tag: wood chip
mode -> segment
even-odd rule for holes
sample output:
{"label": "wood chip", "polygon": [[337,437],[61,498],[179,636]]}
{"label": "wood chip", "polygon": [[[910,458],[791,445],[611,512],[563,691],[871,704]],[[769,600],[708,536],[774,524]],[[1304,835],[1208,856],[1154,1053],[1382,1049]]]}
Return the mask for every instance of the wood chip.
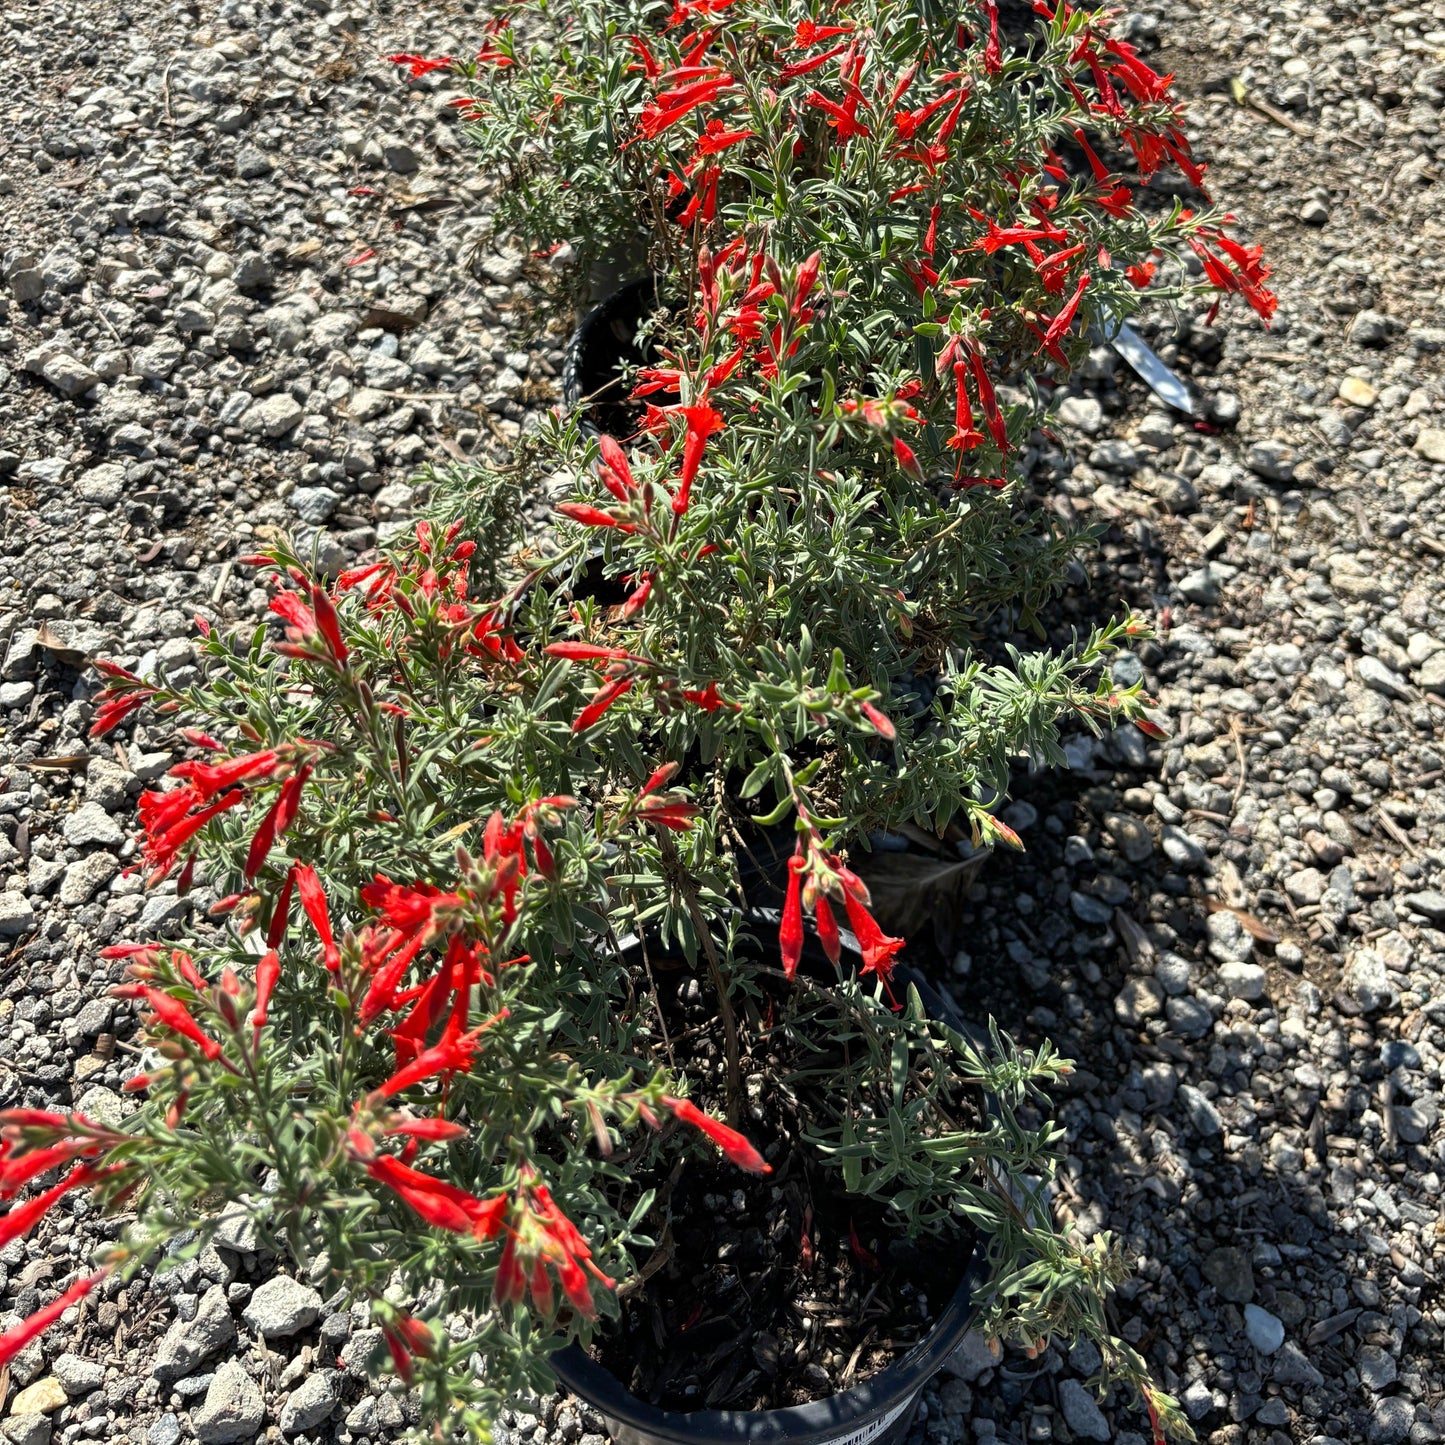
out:
{"label": "wood chip", "polygon": [[1120,908],[1116,908],[1113,917],[1114,924],[1125,949],[1131,967],[1136,968],[1152,963],[1156,956],[1154,947],[1146,932],[1135,919]]}
{"label": "wood chip", "polygon": [[90,755],[86,753],[67,755],[56,755],[37,758],[29,763],[30,768],[48,771],[82,771],[90,762]]}
{"label": "wood chip", "polygon": [[1209,913],[1229,912],[1236,916],[1247,933],[1257,941],[1272,945],[1279,943],[1279,936],[1259,919],[1242,908],[1232,907],[1220,900],[1210,899],[1205,902]]}

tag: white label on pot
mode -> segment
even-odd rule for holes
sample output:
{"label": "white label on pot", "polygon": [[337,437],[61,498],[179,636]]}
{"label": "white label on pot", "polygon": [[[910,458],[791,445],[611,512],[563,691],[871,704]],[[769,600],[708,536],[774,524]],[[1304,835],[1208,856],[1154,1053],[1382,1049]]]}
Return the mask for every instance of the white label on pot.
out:
{"label": "white label on pot", "polygon": [[909,1398],[857,1430],[831,1441],[828,1445],[866,1445],[881,1434],[905,1412],[913,1408],[916,1397]]}

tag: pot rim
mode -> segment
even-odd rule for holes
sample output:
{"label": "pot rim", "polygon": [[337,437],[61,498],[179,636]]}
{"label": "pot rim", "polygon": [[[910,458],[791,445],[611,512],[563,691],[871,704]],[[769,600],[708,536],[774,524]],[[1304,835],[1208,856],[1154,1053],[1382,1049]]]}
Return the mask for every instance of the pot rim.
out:
{"label": "pot rim", "polygon": [[[740,1442],[833,1441],[850,1432],[859,1433],[859,1444],[873,1436],[861,1434],[865,1427],[906,1408],[962,1341],[975,1319],[974,1293],[987,1273],[987,1254],[982,1237],[976,1235],[958,1287],[924,1338],[874,1376],[839,1393],[807,1404],[768,1410],[666,1410],[645,1403],[631,1394],[609,1370],[589,1357],[575,1342],[551,1355],[549,1363],[560,1384],[612,1421],[646,1438],[686,1445],[736,1445]],[[912,968],[898,963],[894,975],[900,982],[917,986],[926,1009],[941,1022],[970,1038],[976,1035],[949,1000]]]}

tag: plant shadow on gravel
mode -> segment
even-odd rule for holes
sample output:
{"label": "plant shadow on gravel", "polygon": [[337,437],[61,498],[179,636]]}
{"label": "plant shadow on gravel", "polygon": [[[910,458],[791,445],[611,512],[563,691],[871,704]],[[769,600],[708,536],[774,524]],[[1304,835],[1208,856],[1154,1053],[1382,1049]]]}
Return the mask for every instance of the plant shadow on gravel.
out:
{"label": "plant shadow on gravel", "polygon": [[[1136,1273],[1117,1293],[1114,1323],[1185,1402],[1201,1438],[1224,1444],[1332,1437],[1373,1441],[1393,1404],[1407,1431],[1415,1409],[1408,1399],[1342,1406],[1330,1386],[1357,1362],[1359,1339],[1389,1345],[1378,1286],[1351,1270],[1360,1245],[1334,1222],[1327,1154],[1353,1144],[1341,1136],[1361,1101],[1290,1082],[1290,1061],[1258,1056],[1261,1033],[1276,1039],[1288,1013],[1319,992],[1260,938],[1251,959],[1265,971],[1264,996],[1250,1005],[1229,998],[1214,972],[1208,918],[1221,907],[1219,873],[1248,867],[1252,840],[1230,832],[1228,814],[1170,809],[1169,751],[1126,726],[1097,740],[1083,731],[1066,740],[1070,769],[1015,768],[1004,818],[1022,835],[1025,852],[995,849],[950,925],[960,946],[951,956],[925,928],[911,943],[912,962],[946,985],[975,1023],[993,1017],[1025,1047],[1049,1037],[1077,1067],[1056,1098],[1068,1156],[1059,1176],[1059,1210],[1087,1235],[1110,1231]],[[1117,516],[1082,558],[1073,584],[1048,612],[1058,625],[1051,645],[1131,609],[1157,618],[1170,588],[1160,534],[1174,522]],[[1059,1411],[1063,1362],[1053,1350],[1036,1362],[1010,1350],[993,1376],[973,1385],[972,1419],[995,1417],[1002,1437],[1040,1405]],[[1155,696],[1179,669],[1166,632],[1115,662],[1115,679]],[[1387,1164],[1391,1175],[1427,1173],[1432,1164],[1421,1147],[1402,1144]],[[1279,916],[1239,915],[1250,930],[1294,933],[1281,895]],[[1254,1125],[1225,1123],[1216,1107],[1242,1094]],[[1340,1012],[1359,1016],[1359,1005],[1311,966]],[[1250,618],[1223,607],[1201,626],[1250,626]],[[1067,1373],[1092,1373],[1090,1353],[1074,1350]],[[1128,1412],[1115,1412],[1116,1438],[1133,1443]],[[1385,1069],[1361,1070],[1356,1091],[1373,1088]],[[1381,1269],[1409,1275],[1409,1260],[1381,1260]],[[1289,694],[1285,683],[1255,683],[1255,692]],[[1178,827],[1195,841],[1189,856],[1180,856]],[[1245,759],[1243,747],[1231,761],[1231,788]],[[1205,1357],[1205,1374],[1187,1370],[1191,1355]],[[1189,718],[1165,717],[1176,735]],[[1142,387],[1126,411],[1142,413]]]}

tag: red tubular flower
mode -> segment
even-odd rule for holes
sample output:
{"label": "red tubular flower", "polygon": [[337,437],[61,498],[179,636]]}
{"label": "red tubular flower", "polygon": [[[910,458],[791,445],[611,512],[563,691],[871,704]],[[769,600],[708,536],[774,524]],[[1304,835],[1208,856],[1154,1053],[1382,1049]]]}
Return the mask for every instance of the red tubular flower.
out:
{"label": "red tubular flower", "polygon": [[454,61],[451,56],[428,58],[413,54],[398,53],[384,57],[388,62],[408,69],[411,79],[419,78],[433,71],[450,67]]}
{"label": "red tubular flower", "polygon": [[851,25],[819,25],[810,18],[798,22],[795,28],[794,37],[786,49],[807,48],[832,38],[853,33],[855,27]]}
{"label": "red tubular flower", "polygon": [[724,427],[723,417],[706,402],[679,408],[686,421],[685,439],[679,486],[672,503],[672,509],[676,515],[684,515],[689,505],[691,488],[701,464],[708,436]]}
{"label": "red tubular flower", "polygon": [[311,602],[318,629],[338,669],[345,666],[350,653],[341,634],[339,619],[333,602],[323,587],[313,582],[311,586]]}
{"label": "red tubular flower", "polygon": [[484,1201],[452,1184],[412,1168],[390,1155],[380,1155],[365,1164],[366,1173],[398,1194],[428,1224],[454,1233],[471,1234],[480,1239],[494,1237],[507,1204],[507,1196],[503,1195]]}
{"label": "red tubular flower", "polygon": [[645,606],[652,592],[655,580],[654,574],[647,574],[639,585],[626,599],[622,608],[622,614],[624,618],[632,618],[639,614]]}
{"label": "red tubular flower", "polygon": [[981,354],[976,350],[970,350],[969,361],[988,429],[995,445],[1006,454],[1010,449],[1006,423],[998,407],[994,390]]}
{"label": "red tubular flower", "polygon": [[301,793],[312,772],[311,765],[303,765],[282,786],[252,840],[248,853],[244,874],[247,883],[254,880],[276,839],[284,835],[293,821],[299,808]]}
{"label": "red tubular flower", "polygon": [[93,737],[104,736],[141,707],[157,693],[156,689],[147,685],[135,674],[111,662],[98,660],[93,664],[109,681],[95,696],[94,701],[100,706],[88,734]]}
{"label": "red tubular flower", "polygon": [[605,682],[573,723],[573,732],[583,732],[595,724],[608,710],[617,701],[634,687],[634,678],[624,677]]}
{"label": "red tubular flower", "polygon": [[[245,801],[246,794],[240,790],[227,794],[199,812],[185,816],[196,797],[193,790],[183,788],[171,793],[148,792],[141,795],[139,810],[145,832],[143,858],[151,870],[147,880],[151,883],[157,882],[171,870],[181,853],[199,831],[217,815]],[[157,817],[167,817],[176,808],[176,802],[182,803],[179,817],[164,823],[157,821]],[[148,818],[148,800],[152,800],[149,805],[152,815]]]}
{"label": "red tubular flower", "polygon": [[967,365],[962,359],[954,362],[952,367],[955,385],[955,428],[946,445],[961,452],[974,449],[983,443],[983,434],[976,429],[974,417],[966,385]]}
{"label": "red tubular flower", "polygon": [[862,892],[861,879],[844,871],[844,902],[849,922],[863,956],[862,974],[875,973],[886,982],[890,978],[893,966],[892,959],[905,946],[906,940],[885,935],[865,905],[865,900],[855,896],[855,889],[849,886],[850,880]]}
{"label": "red tubular flower", "polygon": [[763,1174],[772,1172],[771,1167],[744,1136],[721,1122],[710,1117],[687,1100],[666,1096],[660,1101],[679,1121],[697,1128],[716,1144],[729,1162],[748,1172]]}
{"label": "red tubular flower", "polygon": [[834,914],[828,899],[820,894],[817,899],[814,910],[815,922],[820,943],[830,961],[836,965],[841,960],[841,939]]}
{"label": "red tubular flower", "polygon": [[636,533],[637,526],[589,504],[566,502],[556,504],[555,510],[560,514],[583,525],[599,527],[615,528],[625,533]]}
{"label": "red tubular flower", "polygon": [[493,1024],[507,1015],[503,1012],[466,1034],[445,1034],[435,1046],[422,1052],[408,1064],[399,1069],[373,1091],[371,1097],[378,1100],[391,1097],[405,1089],[432,1077],[470,1071],[474,1061],[480,1036]]}
{"label": "red tubular flower", "polygon": [[750,129],[727,130],[723,122],[717,118],[708,122],[696,143],[696,154],[701,157],[719,153],[749,138],[755,137],[758,133]]}
{"label": "red tubular flower", "polygon": [[543,650],[545,654],[572,661],[615,660],[646,661],[621,648],[610,647],[578,641],[563,641],[546,645]]}
{"label": "red tubular flower", "polygon": [[410,1385],[414,1377],[412,1354],[401,1336],[387,1326],[382,1326],[382,1335],[388,1349],[396,1375],[405,1385]]}
{"label": "red tubular flower", "polygon": [[999,35],[999,13],[996,0],[983,0],[988,26],[988,36],[983,56],[985,71],[990,75],[997,74],[1002,66],[1002,59]]}
{"label": "red tubular flower", "polygon": [[896,460],[901,468],[917,480],[921,481],[925,478],[923,471],[912,448],[901,438],[895,436],[892,440],[892,449]]}
{"label": "red tubular flower", "polygon": [[325,966],[329,972],[336,973],[340,965],[340,954],[334,938],[327,901],[320,881],[313,868],[297,863],[292,866],[290,876],[294,877],[302,905],[323,946]]}
{"label": "red tubular flower", "polygon": [[891,719],[871,702],[864,701],[861,705],[861,709],[864,715],[880,736],[887,740],[893,740],[896,736],[896,729]]}
{"label": "red tubular flower", "polygon": [[54,1168],[71,1162],[79,1155],[96,1152],[96,1147],[80,1139],[69,1138],[39,1149],[34,1149],[6,1158],[0,1166],[0,1199],[8,1200],[14,1197],[25,1184]]}
{"label": "red tubular flower", "polygon": [[1045,352],[1061,366],[1068,367],[1067,358],[1058,344],[1069,331],[1085,291],[1091,280],[1089,273],[1084,273],[1080,278],[1075,290],[1069,300],[1040,335],[1040,345],[1035,352]]}
{"label": "red tubular flower", "polygon": [[464,1126],[438,1117],[428,1119],[408,1120],[388,1126],[383,1131],[387,1137],[402,1136],[430,1142],[447,1142],[467,1136],[468,1132]]}
{"label": "red tubular flower", "polygon": [[846,102],[836,102],[815,89],[810,91],[805,98],[805,103],[823,112],[828,118],[827,124],[835,129],[835,139],[843,143],[854,136],[863,137],[871,136],[871,132],[867,125],[857,119],[857,111],[862,95],[855,88],[850,89]]}
{"label": "red tubular flower", "polygon": [[619,501],[628,502],[637,494],[638,489],[627,458],[620,445],[611,436],[603,434],[600,439],[600,455],[599,476],[607,488]]}
{"label": "red tubular flower", "polygon": [[517,1254],[515,1239],[509,1236],[503,1249],[494,1283],[494,1298],[498,1306],[516,1305],[522,1300],[526,1287],[526,1278]]}
{"label": "red tubular flower", "polygon": [[815,71],[835,57],[843,53],[849,48],[845,42],[816,55],[785,64],[778,72],[778,79],[785,81]]}
{"label": "red tubular flower", "polygon": [[208,1061],[214,1061],[220,1057],[222,1050],[220,1044],[203,1031],[183,1003],[164,991],[145,985],[142,995],[160,1023],[198,1046]]}
{"label": "red tubular flower", "polygon": [[644,821],[666,828],[671,831],[690,831],[699,810],[696,805],[681,801],[670,801],[656,796],[639,798],[635,815]]}
{"label": "red tubular flower", "polygon": [[642,798],[654,793],[667,784],[680,768],[680,764],[674,760],[662,764],[651,774],[638,796]]}
{"label": "red tubular flower", "polygon": [[712,713],[724,708],[739,710],[739,704],[728,702],[719,695],[716,683],[710,683],[703,689],[684,689],[682,695],[685,700],[708,713]]}
{"label": "red tubular flower", "polygon": [[976,248],[990,255],[1004,246],[1042,240],[1051,241],[1067,240],[1067,233],[1054,225],[999,227],[994,219],[970,207],[970,216],[987,226],[987,234],[974,244]]}
{"label": "red tubular flower", "polygon": [[0,1247],[24,1236],[49,1210],[60,1199],[73,1190],[89,1183],[97,1176],[92,1166],[82,1165],[77,1167],[58,1184],[22,1204],[14,1206],[0,1221]]}
{"label": "red tubular flower", "polygon": [[801,898],[801,877],[806,864],[800,853],[796,853],[788,861],[788,881],[779,931],[779,945],[785,974],[790,980],[794,977],[801,958],[804,937]]}
{"label": "red tubular flower", "polygon": [[252,1028],[258,1031],[266,1025],[269,1000],[280,977],[280,962],[278,952],[272,947],[257,963],[255,977],[255,1002],[251,1017]]}
{"label": "red tubular flower", "polygon": [[648,79],[655,80],[662,72],[662,67],[643,37],[634,34],[626,36],[627,44],[638,57],[640,63],[628,66],[629,71],[642,70]]}
{"label": "red tubular flower", "polygon": [[1104,42],[1104,50],[1117,61],[1110,69],[1140,102],[1157,103],[1166,101],[1174,78],[1173,74],[1161,76],[1140,59],[1135,49],[1128,43],[1111,38]]}
{"label": "red tubular flower", "polygon": [[712,67],[717,72],[710,77],[661,92],[643,108],[638,117],[638,132],[652,140],[701,105],[709,102],[736,84],[731,76]]}
{"label": "red tubular flower", "polygon": [[259,777],[269,777],[281,764],[280,754],[273,748],[254,753],[242,755],[219,764],[211,765],[193,761],[183,762],[170,769],[170,775],[185,780],[203,802],[244,781],[256,782]]}
{"label": "red tubular flower", "polygon": [[39,1310],[0,1337],[0,1369],[7,1365],[73,1305],[79,1303],[110,1271],[106,1269],[89,1276],[78,1279],[54,1301]]}

